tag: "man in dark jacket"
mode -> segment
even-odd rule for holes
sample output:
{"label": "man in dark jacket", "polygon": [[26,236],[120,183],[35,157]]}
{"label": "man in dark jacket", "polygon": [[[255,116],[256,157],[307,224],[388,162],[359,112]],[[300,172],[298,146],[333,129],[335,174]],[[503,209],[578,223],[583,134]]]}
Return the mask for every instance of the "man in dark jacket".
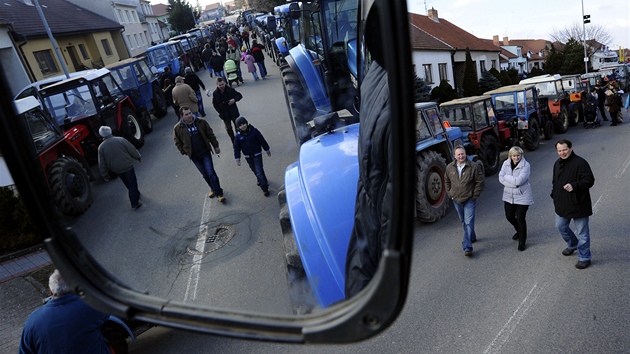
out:
{"label": "man in dark jacket", "polygon": [[211,53],[213,52],[211,48],[209,43],[204,44],[204,49],[202,52],[202,59],[204,62],[204,64],[209,73],[211,78],[213,77],[213,69],[210,63],[213,54]]}
{"label": "man in dark jacket", "polygon": [[212,51],[212,56],[210,60],[210,64],[216,76],[225,78],[223,68],[225,61],[225,59],[215,51]]}
{"label": "man in dark jacket", "polygon": [[122,137],[116,137],[112,136],[112,129],[108,126],[103,126],[99,128],[99,133],[104,140],[99,146],[98,151],[98,163],[100,172],[105,181],[110,181],[110,173],[117,175],[127,188],[130,202],[133,209],[139,209],[143,204],[139,201],[140,197],[134,166],[135,161],[141,162],[141,155],[131,143]]}
{"label": "man in dark jacket", "polygon": [[234,155],[238,166],[241,166],[241,151],[250,168],[257,178],[257,183],[262,190],[265,196],[269,196],[268,181],[265,174],[263,166],[262,151],[266,152],[267,156],[271,156],[270,147],[260,131],[249,123],[244,116],[236,119],[237,132],[234,143]]}
{"label": "man in dark jacket", "polygon": [[464,231],[462,246],[465,256],[471,257],[473,249],[472,243],[476,241],[476,235],[474,225],[476,201],[484,187],[484,171],[478,164],[468,160],[464,146],[456,146],[454,150],[454,160],[446,167],[445,176],[445,184],[446,190],[453,203],[463,227]]}
{"label": "man in dark jacket", "polygon": [[600,81],[597,81],[595,88],[597,89],[598,105],[599,111],[603,121],[607,121],[608,120],[605,109],[605,103],[606,99],[605,90],[603,86],[601,85]]}
{"label": "man in dark jacket", "polygon": [[263,79],[266,77],[267,73],[264,61],[264,50],[265,50],[264,46],[260,44],[255,40],[252,43],[251,53],[257,65],[258,65],[261,76]]}
{"label": "man in dark jacket", "polygon": [[234,132],[232,125],[240,115],[236,103],[242,99],[242,95],[232,87],[228,86],[223,78],[219,77],[217,79],[217,88],[213,93],[213,105],[215,109],[224,123],[225,129],[233,144],[234,142]]}
{"label": "man in dark jacket", "polygon": [[[594,176],[587,161],[575,154],[572,147],[572,142],[566,139],[561,139],[555,144],[559,158],[555,163],[553,168],[552,191],[550,196],[553,200],[556,215],[555,222],[558,230],[567,244],[567,248],[562,251],[562,255],[569,256],[577,249],[578,253],[578,263],[574,266],[578,269],[587,268],[591,263],[589,217],[593,213],[589,189],[594,185]],[[572,218],[576,228],[576,234],[571,230],[570,224]]]}
{"label": "man in dark jacket", "polygon": [[225,202],[225,200],[218,176],[215,171],[212,159],[212,153],[220,154],[220,150],[218,142],[211,127],[205,120],[195,117],[188,106],[180,106],[180,113],[181,119],[174,127],[174,141],[176,146],[180,153],[189,157],[195,165],[208,185],[211,189],[207,196],[212,198],[216,195],[219,202]]}
{"label": "man in dark jacket", "polygon": [[205,86],[200,78],[194,73],[190,67],[186,67],[185,72],[184,83],[190,86],[196,94],[197,98],[198,111],[201,116],[204,117],[206,116],[204,107],[203,102],[203,98],[201,93],[201,89],[206,90]]}

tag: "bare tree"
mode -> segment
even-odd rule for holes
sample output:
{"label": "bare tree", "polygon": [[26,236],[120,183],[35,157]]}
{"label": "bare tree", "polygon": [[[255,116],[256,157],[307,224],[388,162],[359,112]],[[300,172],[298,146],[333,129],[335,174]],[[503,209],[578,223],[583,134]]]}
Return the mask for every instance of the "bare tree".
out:
{"label": "bare tree", "polygon": [[[556,29],[555,27],[550,35],[553,40],[565,44],[572,38],[582,42],[584,38],[583,24],[580,22],[576,22],[562,29]],[[612,36],[608,30],[602,25],[597,25],[590,23],[585,25],[586,33],[586,40],[594,40],[604,45],[610,44],[612,40]]]}

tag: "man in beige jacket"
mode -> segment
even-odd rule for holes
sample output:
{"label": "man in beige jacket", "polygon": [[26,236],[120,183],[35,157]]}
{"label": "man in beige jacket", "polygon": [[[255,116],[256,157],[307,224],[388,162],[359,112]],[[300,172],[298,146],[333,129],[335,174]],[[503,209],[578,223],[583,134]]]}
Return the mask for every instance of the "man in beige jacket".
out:
{"label": "man in beige jacket", "polygon": [[180,107],[184,106],[188,106],[192,112],[195,117],[198,117],[198,101],[197,96],[195,92],[189,85],[185,84],[183,77],[177,76],[175,79],[175,86],[172,91],[172,95],[173,101],[176,105]]}

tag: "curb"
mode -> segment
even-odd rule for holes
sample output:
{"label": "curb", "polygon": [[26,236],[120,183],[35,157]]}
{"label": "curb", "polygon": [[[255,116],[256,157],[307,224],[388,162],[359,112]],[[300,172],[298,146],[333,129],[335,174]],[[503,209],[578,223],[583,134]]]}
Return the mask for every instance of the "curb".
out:
{"label": "curb", "polygon": [[2,255],[0,255],[0,263],[3,263],[29,254],[34,253],[41,250],[45,250],[43,244],[39,244],[25,249],[20,250],[10,253]]}

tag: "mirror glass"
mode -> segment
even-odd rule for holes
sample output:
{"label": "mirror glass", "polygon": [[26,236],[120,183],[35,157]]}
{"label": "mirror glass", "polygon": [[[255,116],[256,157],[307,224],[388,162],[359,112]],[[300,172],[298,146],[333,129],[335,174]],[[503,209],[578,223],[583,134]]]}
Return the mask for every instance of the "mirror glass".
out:
{"label": "mirror glass", "polygon": [[[355,52],[364,48],[357,44],[357,7],[342,1],[326,1],[326,11],[340,11],[334,16],[302,16],[299,21],[343,19],[344,23],[333,26],[317,23],[301,23],[311,33],[321,33],[314,40],[320,53],[303,49],[301,54],[318,58],[314,76],[329,70],[344,77],[338,81],[334,105],[343,112],[327,125],[317,127],[310,121],[318,112],[313,104],[304,103],[309,97],[306,89],[288,81],[295,73],[283,58],[279,58],[271,45],[265,51],[266,76],[258,65],[258,78],[249,73],[246,64],[240,63],[242,82],[226,72],[229,85],[243,96],[236,104],[241,116],[260,132],[270,147],[269,154],[262,154],[269,195],[242,155],[240,166],[232,142],[218,113],[226,102],[213,101],[212,94],[217,88],[216,74],[202,68],[193,68],[205,87],[200,88],[203,110],[200,114],[212,129],[220,149],[215,149],[212,160],[225,200],[221,202],[217,191],[211,196],[211,189],[191,159],[178,151],[174,138],[174,126],[180,120],[171,106],[162,114],[158,106],[141,108],[133,97],[137,110],[131,110],[115,96],[105,105],[93,104],[98,99],[117,90],[97,90],[100,86],[77,81],[86,90],[80,101],[102,113],[102,120],[118,135],[127,138],[140,152],[141,160],[133,163],[142,205],[133,203],[121,177],[99,170],[96,151],[99,141],[96,128],[101,124],[87,114],[70,117],[68,111],[76,103],[66,94],[77,89],[63,87],[66,82],[50,85],[41,100],[55,107],[67,119],[53,120],[66,135],[62,142],[75,147],[89,166],[86,170],[91,176],[91,199],[83,195],[82,206],[66,208],[58,221],[73,231],[86,251],[107,271],[134,291],[171,301],[239,311],[283,315],[312,313],[344,299],[345,250],[351,229],[358,173],[357,160],[358,127],[329,131],[356,121],[357,86],[356,65],[347,62],[367,55]],[[314,189],[302,192],[318,191],[317,195],[306,195],[332,217],[328,220],[313,218],[328,232],[331,242],[320,245],[332,278],[326,279],[337,286],[336,295],[325,299],[312,293],[303,280],[290,271],[296,254],[292,240],[293,234],[283,230],[281,219],[293,216],[283,211],[287,204],[283,195],[286,174],[299,159],[301,166],[297,171]],[[75,163],[62,165],[61,179],[66,188],[76,187],[80,166]],[[334,160],[327,155],[302,156],[296,140],[305,145],[314,144],[342,158]],[[72,129],[81,129],[95,139],[76,144],[79,135],[69,136]],[[113,80],[99,71],[92,73],[94,80],[111,84]],[[344,179],[345,192],[341,194],[335,192],[335,179]],[[156,105],[155,96],[162,96],[162,85],[144,102]],[[42,169],[50,181],[53,167],[47,163]],[[312,135],[324,133],[314,140],[304,138],[304,128]],[[324,282],[321,278],[311,279],[310,286]],[[58,97],[59,106],[45,97]],[[316,77],[321,83],[336,78]],[[67,195],[86,192],[66,190]],[[53,198],[65,198],[53,191]],[[143,96],[142,88],[133,93]]]}

